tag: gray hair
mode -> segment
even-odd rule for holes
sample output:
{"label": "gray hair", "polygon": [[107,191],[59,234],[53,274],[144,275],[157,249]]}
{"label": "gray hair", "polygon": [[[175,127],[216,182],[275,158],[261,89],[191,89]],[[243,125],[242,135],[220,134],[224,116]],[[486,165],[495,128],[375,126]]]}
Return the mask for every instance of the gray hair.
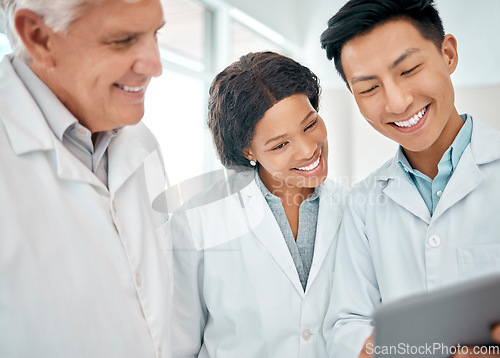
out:
{"label": "gray hair", "polygon": [[[24,46],[15,29],[14,20],[15,13],[20,9],[24,8],[32,11],[42,17],[46,25],[50,27],[54,32],[66,33],[70,26],[80,15],[85,5],[93,3],[97,3],[104,0],[0,0],[0,6],[5,13],[6,33],[8,37],[15,55],[27,62],[30,58]],[[126,2],[137,2],[142,0],[122,0]]]}

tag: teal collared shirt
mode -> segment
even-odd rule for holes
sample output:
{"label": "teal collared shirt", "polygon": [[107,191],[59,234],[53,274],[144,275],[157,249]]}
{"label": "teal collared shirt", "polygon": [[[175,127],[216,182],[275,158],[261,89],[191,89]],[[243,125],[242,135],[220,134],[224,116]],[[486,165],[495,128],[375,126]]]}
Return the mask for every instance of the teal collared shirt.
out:
{"label": "teal collared shirt", "polygon": [[430,179],[428,176],[415,169],[413,169],[405,156],[402,147],[399,148],[398,155],[398,162],[400,166],[405,172],[407,176],[415,185],[429,210],[430,214],[432,215],[447,184],[460,160],[465,148],[470,144],[472,132],[472,118],[466,114],[460,116],[465,122],[451,145],[443,155],[438,165],[438,173],[434,179]]}

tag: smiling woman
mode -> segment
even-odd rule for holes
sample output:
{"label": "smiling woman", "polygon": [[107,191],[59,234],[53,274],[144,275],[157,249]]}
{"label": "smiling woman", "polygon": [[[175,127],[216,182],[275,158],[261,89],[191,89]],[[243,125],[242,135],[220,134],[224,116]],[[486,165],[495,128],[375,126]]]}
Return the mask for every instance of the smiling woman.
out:
{"label": "smiling woman", "polygon": [[221,162],[229,169],[235,169],[236,173],[185,203],[171,218],[174,264],[174,357],[197,355],[201,357],[325,357],[326,349],[321,327],[329,295],[325,293],[329,286],[343,204],[343,188],[326,178],[328,150],[326,127],[318,112],[320,88],[317,77],[307,68],[289,58],[273,52],[258,52],[245,55],[217,75],[211,84],[208,123]]}

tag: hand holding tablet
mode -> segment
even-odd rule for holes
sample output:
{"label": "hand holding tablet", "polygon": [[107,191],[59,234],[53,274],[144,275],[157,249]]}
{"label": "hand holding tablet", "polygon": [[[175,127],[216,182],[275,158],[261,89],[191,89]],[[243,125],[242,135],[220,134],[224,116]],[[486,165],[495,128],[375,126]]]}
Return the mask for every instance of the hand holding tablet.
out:
{"label": "hand holding tablet", "polygon": [[[497,343],[493,341],[492,336],[500,338],[500,326],[491,332],[492,327],[500,321],[500,275],[494,275],[483,278],[397,301],[383,305],[374,313],[375,331],[375,343],[371,352],[376,357],[437,357],[447,357],[467,353],[474,357],[488,357],[487,353],[500,353],[500,349],[496,346],[485,352],[482,348],[491,348],[485,345]],[[478,351],[472,352],[473,347]]]}

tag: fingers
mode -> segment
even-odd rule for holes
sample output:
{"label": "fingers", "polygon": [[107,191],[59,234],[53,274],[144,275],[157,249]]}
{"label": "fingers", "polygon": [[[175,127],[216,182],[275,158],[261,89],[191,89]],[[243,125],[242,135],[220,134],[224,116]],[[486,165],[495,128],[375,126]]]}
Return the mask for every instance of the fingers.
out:
{"label": "fingers", "polygon": [[500,344],[500,324],[498,324],[493,328],[492,333],[492,339],[496,342]]}
{"label": "fingers", "polygon": [[359,358],[372,358],[372,355],[368,353],[368,351],[367,346],[369,345],[373,346],[374,338],[374,333],[372,333],[366,340],[364,344],[364,346],[358,357]]}

